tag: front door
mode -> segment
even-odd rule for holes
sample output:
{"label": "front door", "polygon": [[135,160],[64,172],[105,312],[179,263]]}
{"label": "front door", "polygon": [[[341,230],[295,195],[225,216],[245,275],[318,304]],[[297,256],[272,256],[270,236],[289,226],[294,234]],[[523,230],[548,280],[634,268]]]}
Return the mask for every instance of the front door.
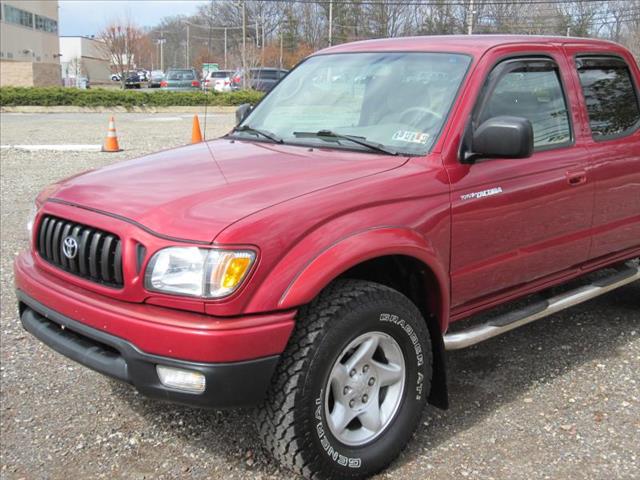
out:
{"label": "front door", "polygon": [[587,260],[590,245],[594,187],[590,178],[588,157],[584,146],[576,143],[572,125],[576,122],[570,110],[565,87],[571,80],[559,67],[554,53],[549,55],[504,60],[496,64],[488,77],[473,114],[473,124],[475,128],[489,118],[505,115],[527,118],[532,124],[534,132],[534,154],[527,159],[483,159],[470,166],[459,178],[452,178],[452,248],[451,253],[452,307],[460,311],[499,294],[577,265]]}

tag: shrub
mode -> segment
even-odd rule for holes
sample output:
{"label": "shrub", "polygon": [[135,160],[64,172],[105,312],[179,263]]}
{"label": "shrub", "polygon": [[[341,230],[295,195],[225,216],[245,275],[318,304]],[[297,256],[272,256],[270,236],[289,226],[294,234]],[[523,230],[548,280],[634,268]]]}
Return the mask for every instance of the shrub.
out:
{"label": "shrub", "polygon": [[255,91],[219,92],[212,92],[206,93],[201,91],[185,92],[168,91],[122,90],[97,88],[85,90],[72,88],[50,87],[0,87],[0,106],[67,106],[90,107],[123,107],[127,108],[140,107],[189,106],[204,106],[206,101],[209,106],[235,106],[245,103],[255,103],[262,98],[263,93]]}

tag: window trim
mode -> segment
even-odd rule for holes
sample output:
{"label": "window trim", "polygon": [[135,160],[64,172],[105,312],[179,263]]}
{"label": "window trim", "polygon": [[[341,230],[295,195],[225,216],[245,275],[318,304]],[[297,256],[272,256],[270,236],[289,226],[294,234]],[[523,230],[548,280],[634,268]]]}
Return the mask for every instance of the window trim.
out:
{"label": "window trim", "polygon": [[534,147],[533,156],[537,153],[570,147],[575,145],[575,134],[572,109],[568,99],[566,86],[562,76],[561,68],[556,61],[551,55],[539,54],[503,58],[496,61],[487,75],[473,109],[470,122],[471,130],[472,133],[478,126],[477,122],[485,108],[495,89],[504,76],[516,69],[520,68],[528,63],[543,62],[552,65],[556,72],[565,106],[566,107],[570,138],[565,142],[542,146],[538,147]]}
{"label": "window trim", "polygon": [[624,131],[616,134],[595,136],[591,127],[591,119],[590,119],[583,87],[580,79],[579,62],[584,59],[589,59],[599,61],[610,61],[621,63],[621,66],[625,68],[629,74],[634,92],[639,113],[640,111],[640,90],[633,72],[625,58],[620,55],[613,53],[607,53],[599,52],[595,53],[585,52],[574,54],[574,66],[583,103],[587,122],[589,126],[591,139],[595,142],[604,142],[623,138],[634,135],[640,128],[640,115],[635,124]]}

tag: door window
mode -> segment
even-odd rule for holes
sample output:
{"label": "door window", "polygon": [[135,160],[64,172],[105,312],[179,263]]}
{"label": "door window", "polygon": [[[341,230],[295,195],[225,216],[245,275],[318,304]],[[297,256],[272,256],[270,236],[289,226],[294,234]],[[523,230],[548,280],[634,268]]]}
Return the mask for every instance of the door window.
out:
{"label": "door window", "polygon": [[503,70],[483,107],[479,118],[480,123],[494,117],[501,116],[512,116],[526,118],[531,122],[534,134],[534,148],[538,149],[564,145],[571,141],[571,126],[566,102],[557,66],[550,61],[536,62],[530,64],[524,61],[515,61],[510,67],[498,66],[496,70]]}
{"label": "door window", "polygon": [[578,72],[588,113],[593,138],[597,140],[609,137],[618,137],[634,131],[640,124],[640,109],[637,95],[629,69],[624,61],[615,57],[579,57],[577,60]]}

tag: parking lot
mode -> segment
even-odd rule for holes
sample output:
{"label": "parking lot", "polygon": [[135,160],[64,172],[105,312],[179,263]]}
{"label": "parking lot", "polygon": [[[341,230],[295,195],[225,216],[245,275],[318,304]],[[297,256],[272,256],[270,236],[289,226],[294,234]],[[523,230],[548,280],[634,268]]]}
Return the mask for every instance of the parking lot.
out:
{"label": "parking lot", "polygon": [[[116,125],[123,153],[1,150],[1,256],[0,391],[1,478],[142,478],[250,479],[291,478],[262,454],[248,411],[203,411],[145,400],[132,389],[79,366],[43,346],[20,328],[13,288],[12,259],[27,246],[26,218],[38,191],[55,180],[86,170],[187,143],[191,135],[191,113],[116,114]],[[640,281],[604,297],[468,349],[448,354],[451,408],[445,412],[428,407],[406,452],[378,478],[411,479],[540,479],[627,479],[640,477]],[[106,135],[108,113],[2,114],[0,128],[1,145],[100,144]],[[233,114],[212,114],[207,117],[207,138],[226,133],[233,124]]]}

